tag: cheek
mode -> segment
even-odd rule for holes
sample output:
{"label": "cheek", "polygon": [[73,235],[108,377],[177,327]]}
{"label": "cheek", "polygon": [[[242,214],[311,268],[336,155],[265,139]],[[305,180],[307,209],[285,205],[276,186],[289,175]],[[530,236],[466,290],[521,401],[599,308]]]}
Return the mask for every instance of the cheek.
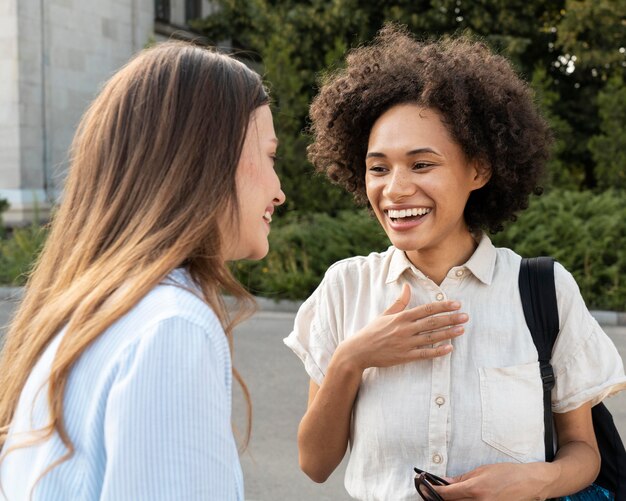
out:
{"label": "cheek", "polygon": [[375,180],[366,180],[365,184],[365,188],[366,196],[372,206],[375,206],[375,200],[379,197],[380,193],[380,189],[379,189]]}
{"label": "cheek", "polygon": [[271,194],[275,194],[279,190],[281,185],[280,180],[274,168],[273,164],[269,163],[266,169],[265,182],[265,186],[267,186],[268,190]]}

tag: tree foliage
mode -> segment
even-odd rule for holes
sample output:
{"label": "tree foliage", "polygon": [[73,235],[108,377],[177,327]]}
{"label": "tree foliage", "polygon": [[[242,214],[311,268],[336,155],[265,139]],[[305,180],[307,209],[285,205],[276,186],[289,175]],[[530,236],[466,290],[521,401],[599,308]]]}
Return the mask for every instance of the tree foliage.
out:
{"label": "tree foliage", "polygon": [[611,188],[626,189],[626,133],[624,129],[626,125],[626,87],[621,77],[616,76],[611,79],[606,87],[598,94],[598,107],[600,119],[600,133],[590,139],[589,148],[596,163],[598,181],[600,188]]}
{"label": "tree foliage", "polygon": [[[282,143],[279,169],[288,197],[287,208],[308,211],[325,211],[333,214],[351,205],[349,197],[316,176],[306,160],[306,131],[308,106],[315,93],[318,79],[341,64],[346,50],[370,40],[387,20],[406,24],[418,37],[427,38],[462,32],[479,37],[512,60],[523,77],[532,82],[538,93],[538,97],[556,133],[557,141],[550,184],[578,189],[593,188],[599,183],[604,186],[606,177],[599,165],[605,158],[592,151],[598,143],[589,141],[594,136],[606,137],[604,127],[607,119],[601,116],[599,109],[604,101],[616,99],[613,95],[623,88],[626,64],[623,33],[626,27],[626,0],[478,0],[470,2],[459,0],[400,0],[392,3],[380,0],[218,0],[219,9],[206,19],[196,22],[195,26],[213,42],[230,37],[234,47],[259,63],[271,86],[276,106],[276,128]],[[626,170],[622,156],[618,169]]]}

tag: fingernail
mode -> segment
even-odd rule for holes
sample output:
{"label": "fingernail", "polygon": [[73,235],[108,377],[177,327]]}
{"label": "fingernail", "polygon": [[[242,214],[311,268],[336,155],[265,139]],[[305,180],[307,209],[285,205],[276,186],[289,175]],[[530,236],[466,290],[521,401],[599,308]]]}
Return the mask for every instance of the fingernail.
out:
{"label": "fingernail", "polygon": [[453,301],[450,303],[450,307],[453,308],[457,309],[461,307],[461,303],[457,301]]}

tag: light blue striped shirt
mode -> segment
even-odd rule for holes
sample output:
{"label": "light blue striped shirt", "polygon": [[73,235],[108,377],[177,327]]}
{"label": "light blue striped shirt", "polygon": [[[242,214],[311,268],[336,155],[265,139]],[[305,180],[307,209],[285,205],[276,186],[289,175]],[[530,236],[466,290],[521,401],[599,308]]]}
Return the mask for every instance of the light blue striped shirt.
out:
{"label": "light blue striped shirt", "polygon": [[[77,361],[69,376],[64,403],[65,426],[75,448],[74,456],[53,469],[36,482],[45,469],[67,451],[56,434],[45,442],[9,453],[0,466],[0,478],[5,494],[10,501],[28,499],[32,488],[33,500],[153,500],[243,500],[243,478],[231,426],[231,360],[227,340],[218,319],[210,308],[191,291],[172,284],[176,282],[190,289],[195,289],[187,274],[178,268],[169,276],[167,281],[154,289],[126,315],[104,332]],[[4,451],[31,436],[28,432],[48,424],[47,381],[58,345],[63,335],[62,331],[45,351],[33,370],[22,392]]]}

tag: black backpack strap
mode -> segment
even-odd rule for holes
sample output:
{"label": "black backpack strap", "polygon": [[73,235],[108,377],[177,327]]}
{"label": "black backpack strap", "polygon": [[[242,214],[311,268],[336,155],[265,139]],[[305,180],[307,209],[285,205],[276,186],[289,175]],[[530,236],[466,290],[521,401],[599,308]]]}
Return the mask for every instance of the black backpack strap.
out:
{"label": "black backpack strap", "polygon": [[549,257],[538,257],[534,258],[522,259],[519,275],[519,286],[523,309],[526,321],[539,355],[539,361],[544,394],[544,427],[545,431],[544,440],[546,461],[551,462],[554,458],[554,433],[551,406],[551,391],[555,383],[554,371],[550,362],[553,347],[559,331],[559,320],[554,277],[554,259]]}

